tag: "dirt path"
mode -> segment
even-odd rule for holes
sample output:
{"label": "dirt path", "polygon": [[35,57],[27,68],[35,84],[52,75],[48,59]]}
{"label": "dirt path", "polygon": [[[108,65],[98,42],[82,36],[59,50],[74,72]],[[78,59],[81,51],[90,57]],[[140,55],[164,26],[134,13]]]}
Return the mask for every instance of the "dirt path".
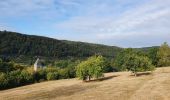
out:
{"label": "dirt path", "polygon": [[50,100],[102,100],[169,100],[170,96],[170,67],[168,68],[161,68],[157,69],[154,73],[149,75],[145,74],[140,74],[142,75],[138,77],[130,76],[130,72],[125,72],[109,73],[105,74],[106,78],[99,80],[101,81],[94,81],[86,83],[76,79],[62,80],[52,81],[40,83],[35,84],[21,87],[2,91],[0,91],[0,100]]}

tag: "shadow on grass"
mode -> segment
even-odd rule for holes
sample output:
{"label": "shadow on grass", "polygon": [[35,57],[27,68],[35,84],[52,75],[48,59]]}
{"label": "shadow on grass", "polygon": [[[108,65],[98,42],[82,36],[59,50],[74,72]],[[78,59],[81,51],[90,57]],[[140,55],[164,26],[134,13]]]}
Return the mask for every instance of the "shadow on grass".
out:
{"label": "shadow on grass", "polygon": [[97,79],[93,79],[89,81],[84,81],[87,82],[92,82],[103,81],[111,79],[115,77],[118,77],[120,75],[111,75],[113,76],[104,77]]}
{"label": "shadow on grass", "polygon": [[[137,72],[137,77],[149,75],[153,74],[150,72],[139,72],[138,74]],[[133,74],[131,75],[129,76],[136,76]]]}

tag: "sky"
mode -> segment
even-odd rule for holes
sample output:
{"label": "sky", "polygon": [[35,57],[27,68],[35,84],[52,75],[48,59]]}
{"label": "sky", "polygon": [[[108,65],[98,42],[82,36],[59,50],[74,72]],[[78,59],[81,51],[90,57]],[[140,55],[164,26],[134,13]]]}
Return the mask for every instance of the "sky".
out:
{"label": "sky", "polygon": [[18,32],[26,34],[44,36],[58,39],[63,40],[80,41],[85,42],[102,44],[114,46],[125,47],[139,47],[158,46],[165,42],[170,43],[170,0],[0,0],[0,30],[5,30]]}

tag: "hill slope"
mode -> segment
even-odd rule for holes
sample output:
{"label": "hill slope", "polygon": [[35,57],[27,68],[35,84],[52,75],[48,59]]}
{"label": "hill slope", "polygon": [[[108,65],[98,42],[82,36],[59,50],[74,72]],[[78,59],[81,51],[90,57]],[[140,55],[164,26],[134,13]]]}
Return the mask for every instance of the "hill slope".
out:
{"label": "hill slope", "polygon": [[153,72],[154,73],[149,75],[145,74],[140,74],[142,75],[138,77],[130,76],[130,72],[123,72],[109,73],[105,74],[105,78],[100,81],[93,81],[88,83],[84,83],[81,81],[76,79],[62,80],[52,81],[39,83],[8,90],[0,91],[0,100],[30,100],[34,99],[35,100],[66,100],[169,100],[170,96],[170,67],[165,67],[163,68],[158,68]]}
{"label": "hill slope", "polygon": [[76,42],[61,40],[54,39],[40,36],[26,35],[18,33],[13,32],[1,31],[0,32],[0,55],[4,55],[9,56],[7,55],[14,56],[22,55],[33,56],[54,57],[58,58],[75,57],[88,57],[95,54],[100,54],[107,57],[111,57],[115,56],[116,53],[121,50],[121,48],[113,46],[109,46],[96,44],[86,43],[80,42]]}

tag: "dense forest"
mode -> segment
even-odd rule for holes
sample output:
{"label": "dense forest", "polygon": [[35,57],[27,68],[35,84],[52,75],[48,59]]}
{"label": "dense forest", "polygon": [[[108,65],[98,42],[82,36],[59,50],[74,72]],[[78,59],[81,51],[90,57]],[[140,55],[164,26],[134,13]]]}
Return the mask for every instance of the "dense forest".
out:
{"label": "dense forest", "polygon": [[32,58],[37,56],[41,57],[45,59],[46,58],[50,59],[57,58],[61,59],[66,58],[84,58],[97,54],[99,54],[105,57],[113,57],[117,54],[116,53],[123,49],[115,46],[110,46],[95,44],[79,42],[68,41],[64,40],[59,40],[45,37],[39,36],[27,35],[14,32],[2,31],[0,31],[0,53],[1,57],[9,57],[15,59],[19,59],[20,63],[21,62],[25,60],[28,60],[28,58],[32,59]]}

